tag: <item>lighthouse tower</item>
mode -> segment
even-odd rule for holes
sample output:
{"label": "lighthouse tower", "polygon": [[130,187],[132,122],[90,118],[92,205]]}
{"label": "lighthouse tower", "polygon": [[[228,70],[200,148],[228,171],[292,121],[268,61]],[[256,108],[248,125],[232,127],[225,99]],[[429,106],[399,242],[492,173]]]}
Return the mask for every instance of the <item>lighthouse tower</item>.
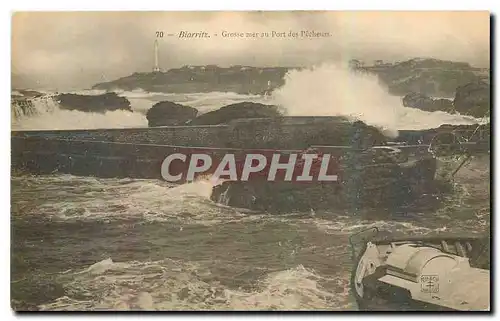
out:
{"label": "lighthouse tower", "polygon": [[157,38],[154,43],[154,58],[155,64],[153,70],[153,72],[159,72],[160,70],[159,66],[158,51],[159,44]]}

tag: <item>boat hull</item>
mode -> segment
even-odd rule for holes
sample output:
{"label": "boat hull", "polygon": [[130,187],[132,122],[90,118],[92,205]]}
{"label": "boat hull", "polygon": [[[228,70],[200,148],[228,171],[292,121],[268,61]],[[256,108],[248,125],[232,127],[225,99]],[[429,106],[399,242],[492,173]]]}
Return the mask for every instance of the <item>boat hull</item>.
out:
{"label": "boat hull", "polygon": [[355,259],[354,266],[351,276],[351,291],[361,311],[483,311],[488,310],[490,305],[489,296],[490,281],[489,274],[490,263],[489,238],[456,237],[415,238],[374,240],[365,243]]}

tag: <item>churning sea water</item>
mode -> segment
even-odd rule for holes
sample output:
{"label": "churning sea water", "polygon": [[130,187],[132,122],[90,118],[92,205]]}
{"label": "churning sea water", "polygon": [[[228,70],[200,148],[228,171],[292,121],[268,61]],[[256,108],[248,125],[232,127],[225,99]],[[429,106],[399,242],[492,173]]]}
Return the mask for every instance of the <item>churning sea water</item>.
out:
{"label": "churning sea water", "polygon": [[[369,209],[361,213],[341,212],[334,209],[322,212],[260,213],[220,205],[210,200],[212,185],[205,180],[183,185],[172,185],[158,180],[102,179],[55,174],[45,176],[13,175],[11,179],[11,229],[12,233],[11,302],[15,310],[336,310],[357,310],[349,291],[349,279],[353,264],[347,238],[350,234],[372,226],[394,236],[448,233],[463,235],[488,232],[490,225],[490,165],[488,156],[473,159],[457,175],[452,183],[452,192],[445,195],[421,195],[435,207],[418,207],[386,213]],[[360,75],[351,75],[334,66],[324,66],[316,69],[290,73],[283,88],[276,91],[273,98],[229,93],[166,94],[137,91],[120,93],[131,101],[133,112],[116,111],[99,114],[62,110],[51,99],[35,98],[35,111],[29,115],[14,113],[12,129],[71,129],[147,127],[145,113],[156,101],[169,100],[195,107],[204,112],[241,101],[275,103],[286,107],[290,115],[361,115],[365,122],[386,127],[390,130],[432,128],[444,123],[472,123],[473,118],[439,112],[431,113],[403,107],[399,98],[387,95],[375,79]]]}

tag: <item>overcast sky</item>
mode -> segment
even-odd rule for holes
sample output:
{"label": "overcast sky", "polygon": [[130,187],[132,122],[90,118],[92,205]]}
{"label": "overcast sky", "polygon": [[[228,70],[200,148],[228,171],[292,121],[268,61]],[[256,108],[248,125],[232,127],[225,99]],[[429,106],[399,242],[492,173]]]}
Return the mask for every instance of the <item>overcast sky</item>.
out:
{"label": "overcast sky", "polygon": [[[151,71],[154,63],[153,46],[156,31],[162,31],[166,34],[160,41],[160,68],[167,69],[189,64],[194,65],[217,64],[223,66],[237,64],[257,66],[299,66],[355,58],[371,61],[376,59],[399,60],[415,57],[429,57],[469,62],[474,65],[484,67],[489,66],[489,14],[485,12],[200,12],[194,13],[164,12],[61,12],[55,13],[39,12],[35,13],[15,13],[12,19],[12,68],[14,73],[41,81],[42,86],[53,88],[88,88],[94,83],[114,79],[139,71]],[[221,31],[236,32],[273,32],[304,31],[331,32],[332,37],[311,39],[227,39],[220,36]],[[205,31],[213,36],[208,39],[180,39],[176,37],[167,37],[168,32],[177,34],[183,30],[191,32]]]}

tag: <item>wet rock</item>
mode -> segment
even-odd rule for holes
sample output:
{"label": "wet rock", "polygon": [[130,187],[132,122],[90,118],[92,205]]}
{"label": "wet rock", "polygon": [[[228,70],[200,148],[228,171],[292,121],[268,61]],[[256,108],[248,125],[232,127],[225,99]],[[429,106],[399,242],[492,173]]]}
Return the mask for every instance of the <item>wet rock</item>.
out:
{"label": "wet rock", "polygon": [[434,99],[423,94],[413,92],[408,94],[403,97],[403,105],[406,107],[416,108],[421,110],[433,112],[434,111],[442,111],[449,112],[453,111],[453,104],[451,100],[445,99]]}
{"label": "wet rock", "polygon": [[107,111],[121,110],[132,111],[130,104],[127,98],[118,96],[116,93],[107,93],[100,95],[85,95],[64,93],[56,96],[56,100],[62,109],[83,111],[84,112],[104,113]]}
{"label": "wet rock", "polygon": [[220,202],[223,195],[225,205],[256,210],[271,211],[275,212],[304,211],[332,208],[342,209],[351,208],[355,209],[366,208],[397,208],[404,207],[423,193],[417,191],[433,182],[436,169],[435,158],[424,158],[417,161],[405,162],[405,155],[398,155],[390,149],[385,150],[378,150],[372,151],[346,153],[341,160],[340,180],[336,182],[319,182],[312,184],[300,184],[296,182],[253,180],[242,182],[225,182],[219,186],[214,187],[211,199],[216,202]]}
{"label": "wet rock", "polygon": [[466,115],[470,115],[476,117],[483,117],[488,114],[489,116],[490,108],[490,85],[482,81],[474,82],[457,88],[456,94],[453,102],[455,110],[461,114]]}
{"label": "wet rock", "polygon": [[235,119],[250,118],[274,118],[281,117],[282,113],[277,106],[261,104],[262,103],[246,102],[239,103],[228,105],[216,110],[200,115],[191,122],[192,125],[208,125],[225,124]]}
{"label": "wet rock", "polygon": [[198,113],[197,109],[168,101],[163,101],[156,104],[147,112],[146,117],[148,119],[148,123],[149,127],[162,126],[169,126],[182,125],[196,117]]}

